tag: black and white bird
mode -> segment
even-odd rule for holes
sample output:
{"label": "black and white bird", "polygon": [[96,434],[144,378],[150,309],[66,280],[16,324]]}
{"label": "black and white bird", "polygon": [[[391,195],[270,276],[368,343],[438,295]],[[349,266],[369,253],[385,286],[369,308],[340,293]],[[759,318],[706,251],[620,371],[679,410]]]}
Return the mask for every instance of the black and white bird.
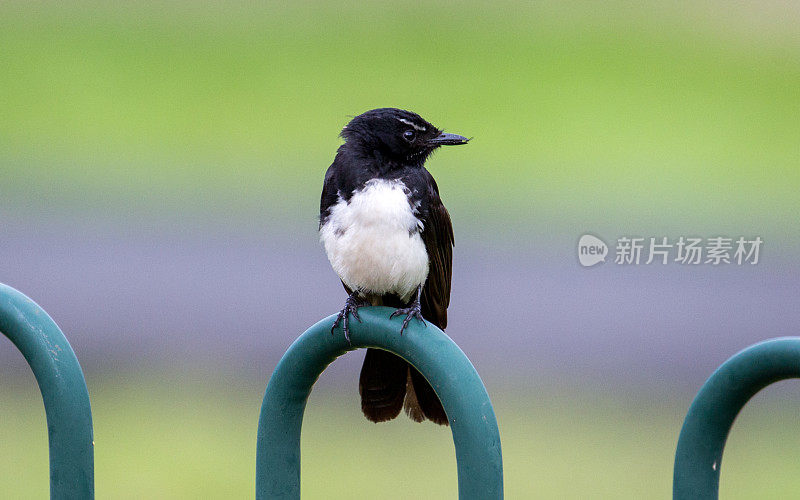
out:
{"label": "black and white bird", "polygon": [[[453,231],[449,215],[440,198],[436,182],[424,166],[426,160],[439,146],[467,144],[468,139],[459,135],[444,133],[415,113],[395,108],[382,108],[368,111],[352,119],[340,133],[344,140],[325,176],[320,207],[320,238],[330,262],[349,295],[331,330],[341,323],[345,337],[349,338],[349,315],[360,321],[357,309],[364,305],[383,305],[398,308],[391,316],[404,315],[400,335],[411,320],[429,321],[443,330],[446,326],[451,282]],[[418,422],[428,419],[439,424],[448,425],[447,417],[433,389],[421,374],[400,357],[380,349],[367,349],[359,382],[363,414],[371,421],[380,422],[394,419],[404,406],[409,417]]]}

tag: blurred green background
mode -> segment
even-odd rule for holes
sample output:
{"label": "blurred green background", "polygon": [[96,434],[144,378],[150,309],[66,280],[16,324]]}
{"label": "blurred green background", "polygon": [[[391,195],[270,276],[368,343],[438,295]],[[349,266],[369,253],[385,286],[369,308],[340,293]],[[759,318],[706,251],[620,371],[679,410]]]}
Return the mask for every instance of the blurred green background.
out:
{"label": "blurred green background", "polygon": [[[129,4],[4,2],[3,11],[0,128],[5,184],[31,189],[4,189],[4,196],[40,195],[79,205],[113,197],[154,204],[153,210],[213,204],[236,210],[260,209],[267,198],[269,209],[298,214],[316,199],[322,171],[340,142],[336,134],[351,116],[374,107],[395,106],[416,110],[440,126],[477,138],[472,147],[437,155],[435,173],[447,190],[452,212],[475,216],[531,218],[592,223],[637,216],[672,225],[688,222],[726,232],[730,220],[779,233],[794,220],[781,217],[787,204],[796,204],[800,180],[797,113],[800,102],[796,9],[773,7],[705,3],[670,7],[653,2],[612,2],[600,9],[589,3],[511,3],[348,4],[312,2],[256,7],[244,2],[185,2]],[[585,221],[587,207],[602,214],[602,219]]]}
{"label": "blurred green background", "polygon": [[[475,138],[469,147],[437,153],[429,164],[453,216],[458,240],[508,249],[522,247],[531,261],[569,252],[586,229],[608,234],[761,236],[770,246],[771,272],[796,276],[800,179],[800,8],[787,2],[702,2],[667,5],[657,2],[453,2],[344,4],[315,2],[252,4],[245,2],[3,2],[0,6],[0,217],[36,233],[76,223],[204,231],[230,227],[276,235],[309,234],[312,253],[316,210],[323,174],[341,140],[336,135],[350,117],[375,107],[394,106],[414,110],[440,127]],[[101,361],[85,363],[95,420],[97,498],[236,498],[253,496],[255,431],[261,394],[274,362],[237,372],[236,360],[216,360],[205,367],[133,365],[120,369],[101,360],[105,340],[81,341]],[[503,375],[502,357],[491,366],[479,365],[497,410],[503,441],[507,498],[667,498],[670,494],[674,447],[687,404],[707,373],[706,364],[692,380],[637,386],[636,375],[621,370],[622,385],[608,379],[579,384],[555,377],[533,380]],[[454,498],[456,490],[454,457],[449,431],[400,421],[376,427],[360,418],[355,391],[326,375],[312,396],[303,432],[303,493],[309,498]],[[738,421],[727,447],[722,483],[723,498],[786,498],[797,493],[797,391],[787,386],[766,391]],[[0,495],[7,498],[41,498],[47,495],[46,430],[34,381],[18,358],[0,386]],[[696,353],[713,367],[735,351]],[[309,311],[299,322],[310,325],[333,309]],[[24,273],[10,284],[32,295]],[[798,298],[797,288],[784,287],[784,297]],[[753,273],[751,279],[769,284],[769,278]]]}

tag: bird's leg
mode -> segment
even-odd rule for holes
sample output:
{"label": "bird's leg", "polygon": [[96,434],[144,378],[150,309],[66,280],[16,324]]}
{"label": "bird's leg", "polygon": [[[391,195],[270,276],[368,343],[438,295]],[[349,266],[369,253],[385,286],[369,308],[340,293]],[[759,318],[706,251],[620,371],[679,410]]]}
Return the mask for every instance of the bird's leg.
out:
{"label": "bird's leg", "polygon": [[335,321],[331,328],[331,333],[334,334],[334,331],[341,321],[343,325],[343,332],[346,340],[350,343],[349,330],[349,315],[352,314],[355,319],[361,322],[358,312],[358,308],[369,304],[357,297],[360,292],[357,288],[348,296],[343,309],[339,312]]}
{"label": "bird's leg", "polygon": [[423,326],[427,326],[427,325],[421,314],[421,298],[422,284],[417,289],[414,300],[409,307],[398,309],[390,315],[390,318],[401,315],[406,315],[403,322],[400,332],[401,336],[411,319],[415,317],[422,322]]}

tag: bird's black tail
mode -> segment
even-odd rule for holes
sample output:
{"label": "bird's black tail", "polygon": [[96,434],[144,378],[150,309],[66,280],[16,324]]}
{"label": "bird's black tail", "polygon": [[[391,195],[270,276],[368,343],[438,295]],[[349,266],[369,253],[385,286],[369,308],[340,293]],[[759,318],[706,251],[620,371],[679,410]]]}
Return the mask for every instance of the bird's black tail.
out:
{"label": "bird's black tail", "polygon": [[361,397],[362,410],[367,419],[374,422],[382,422],[395,418],[404,406],[409,417],[418,422],[428,419],[440,425],[448,425],[448,419],[441,404],[432,387],[420,373],[401,358],[390,352],[378,349],[367,349],[359,380],[359,390]]}

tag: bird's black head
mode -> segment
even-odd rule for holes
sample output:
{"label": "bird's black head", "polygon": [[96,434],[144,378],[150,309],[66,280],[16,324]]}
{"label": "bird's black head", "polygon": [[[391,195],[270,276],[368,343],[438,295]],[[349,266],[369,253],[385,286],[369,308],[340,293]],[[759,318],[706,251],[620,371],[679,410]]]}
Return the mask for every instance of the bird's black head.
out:
{"label": "bird's black head", "polygon": [[415,113],[395,108],[380,108],[368,111],[356,117],[342,130],[341,135],[345,140],[347,145],[369,152],[379,152],[383,157],[405,165],[422,165],[430,154],[440,146],[466,144],[468,139],[459,135],[444,133]]}

